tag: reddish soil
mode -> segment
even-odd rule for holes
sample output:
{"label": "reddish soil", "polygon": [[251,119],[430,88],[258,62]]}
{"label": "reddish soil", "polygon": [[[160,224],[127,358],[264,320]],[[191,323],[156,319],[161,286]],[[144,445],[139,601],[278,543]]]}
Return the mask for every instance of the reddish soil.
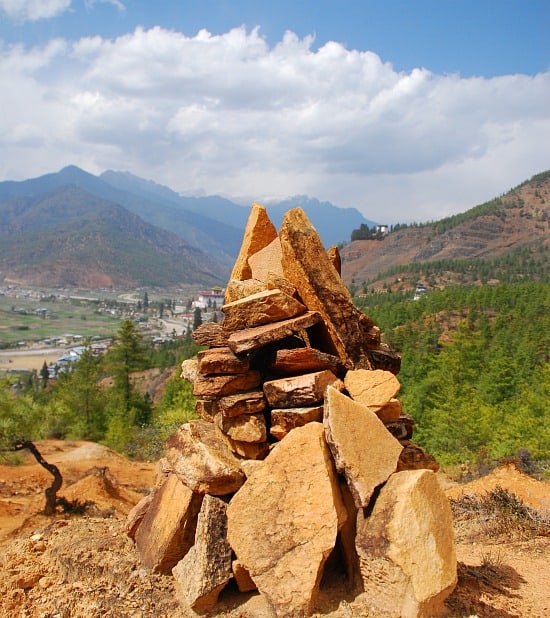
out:
{"label": "reddish soil", "polygon": [[[39,514],[45,503],[43,492],[53,478],[29,456],[22,465],[0,467],[0,618],[92,618],[96,617],[171,618],[195,615],[182,611],[175,599],[172,577],[151,574],[141,567],[138,554],[125,533],[125,519],[129,509],[154,485],[154,463],[132,462],[100,445],[84,442],[43,441],[37,444],[46,460],[57,465],[64,477],[64,484],[59,494],[69,500],[94,501],[83,515],[59,514],[52,518]],[[478,517],[459,517],[455,527],[460,582],[448,602],[448,617],[504,618],[519,617],[542,618],[550,615],[550,572],[547,567],[550,554],[550,535],[527,535],[522,531],[495,538],[487,534],[484,521]],[[447,494],[454,499],[471,492],[482,494],[498,485],[514,493],[530,506],[539,509],[547,507],[550,494],[550,484],[533,480],[510,465],[498,469],[488,476],[465,485],[457,485],[441,474],[441,480]],[[320,594],[317,617],[342,618],[374,615],[361,605],[361,597],[350,598],[342,582],[333,581]],[[257,594],[235,596],[230,587],[222,596],[216,615],[234,618],[268,618],[269,612]]]}

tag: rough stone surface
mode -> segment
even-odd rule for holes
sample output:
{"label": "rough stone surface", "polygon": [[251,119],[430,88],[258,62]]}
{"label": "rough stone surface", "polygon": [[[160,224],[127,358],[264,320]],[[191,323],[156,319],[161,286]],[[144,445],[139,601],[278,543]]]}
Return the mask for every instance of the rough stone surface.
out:
{"label": "rough stone surface", "polygon": [[277,375],[293,375],[330,369],[333,373],[338,374],[342,367],[340,359],[336,356],[324,353],[316,349],[309,347],[301,347],[303,348],[285,349],[277,350],[274,359],[268,366],[269,370]]}
{"label": "rough stone surface", "polygon": [[356,542],[364,588],[369,599],[375,607],[391,616],[407,618],[426,618],[436,616],[442,612],[444,599],[453,591],[457,581],[457,568],[450,506],[433,472],[425,470],[399,472],[392,475],[380,492],[371,515],[365,519],[361,511],[358,517]]}
{"label": "rough stone surface", "polygon": [[273,272],[269,272],[267,276],[266,284],[268,289],[279,289],[288,295],[294,297],[297,291],[295,286],[283,276],[279,274]]}
{"label": "rough stone surface", "polygon": [[322,402],[324,398],[327,387],[339,380],[330,370],[326,370],[290,377],[281,378],[264,382],[263,388],[267,401],[272,408],[310,407]]}
{"label": "rough stone surface", "polygon": [[249,361],[248,357],[237,357],[228,347],[207,349],[197,352],[198,366],[198,372],[205,375],[228,374],[239,374],[246,373],[249,369]]}
{"label": "rough stone surface", "polygon": [[323,414],[323,405],[310,407],[287,409],[273,409],[271,412],[271,419],[270,434],[278,440],[282,440],[291,430],[304,425],[310,422],[322,422]]}
{"label": "rough stone surface", "polygon": [[217,602],[219,594],[232,576],[231,561],[231,548],[227,540],[227,528],[226,503],[219,498],[205,495],[198,517],[194,544],[186,555],[172,570],[175,580],[176,595],[182,607],[189,607],[196,612],[200,613],[213,608]]}
{"label": "rough stone surface", "polygon": [[265,442],[248,442],[233,439],[227,435],[216,425],[216,429],[217,435],[221,441],[227,445],[231,452],[245,459],[241,461],[251,460],[262,460],[269,454],[269,443]]}
{"label": "rough stone surface", "polygon": [[257,586],[251,578],[249,573],[239,560],[234,560],[232,564],[232,569],[234,577],[238,587],[239,591],[244,592],[248,592],[252,591],[257,590]]}
{"label": "rough stone surface", "polygon": [[285,214],[279,234],[281,244],[283,269],[286,277],[296,286],[301,299],[309,310],[317,311],[322,315],[325,329],[323,350],[338,355],[347,366],[372,368],[367,356],[366,334],[373,325],[372,321],[363,314],[354,306],[351,296],[326,252],[316,231],[301,208],[295,208]]}
{"label": "rough stone surface", "polygon": [[230,333],[225,330],[221,324],[210,322],[206,322],[197,327],[192,333],[192,337],[196,344],[203,346],[220,347],[227,347],[227,341]]}
{"label": "rough stone surface", "polygon": [[222,306],[221,310],[225,314],[223,325],[227,330],[234,331],[288,319],[306,313],[306,307],[298,301],[280,290],[276,289],[263,291]]}
{"label": "rough stone surface", "polygon": [[336,245],[332,245],[327,251],[327,255],[329,260],[335,269],[337,273],[341,276],[342,265],[341,264],[341,258],[340,253]]}
{"label": "rough stone surface", "polygon": [[258,386],[261,382],[261,377],[259,371],[251,370],[243,374],[208,376],[198,374],[193,384],[193,395],[201,397],[212,397],[230,395],[249,390]]}
{"label": "rough stone surface", "polygon": [[262,413],[248,414],[231,417],[220,414],[216,415],[215,422],[220,430],[227,436],[233,440],[252,443],[265,442],[267,436],[265,419]]}
{"label": "rough stone surface", "polygon": [[386,429],[378,417],[365,406],[351,399],[330,386],[325,399],[323,423],[325,427],[326,438],[335,461],[337,470],[345,475],[347,481],[357,507],[367,507],[376,487],[387,480],[396,469],[402,447],[399,443]]}
{"label": "rough stone surface", "polygon": [[368,356],[374,369],[381,369],[390,371],[396,375],[399,373],[401,365],[401,356],[385,343],[380,343],[373,349],[369,349]]}
{"label": "rough stone surface", "polygon": [[408,440],[412,437],[414,425],[414,419],[410,416],[406,414],[402,414],[396,421],[388,422],[383,422],[386,428],[394,437],[400,441]]}
{"label": "rough stone surface", "polygon": [[249,257],[248,261],[253,278],[266,283],[270,273],[281,276],[283,276],[283,271],[281,261],[281,246],[278,236],[268,245]]}
{"label": "rough stone surface", "polygon": [[398,464],[397,471],[427,469],[437,473],[440,467],[435,458],[429,453],[417,445],[407,440],[402,440],[403,449]]}
{"label": "rough stone surface", "polygon": [[165,573],[170,573],[175,564],[184,556],[193,544],[196,524],[196,519],[202,500],[202,496],[196,494],[183,484],[175,474],[171,474],[161,486],[155,490],[154,496],[135,533],[135,542],[140,553],[142,564],[156,572]]}
{"label": "rough stone surface", "polygon": [[266,406],[266,401],[262,390],[256,390],[223,397],[217,398],[217,409],[226,416],[233,417],[245,414],[252,414],[263,411]]}
{"label": "rough stone surface", "polygon": [[273,449],[262,465],[258,466],[244,485],[233,497],[228,507],[228,539],[238,559],[248,571],[259,590],[268,600],[278,617],[297,618],[311,613],[325,562],[335,545],[338,530],[344,523],[347,515],[343,504],[333,463],[325,441],[321,423],[310,423],[293,431]]}
{"label": "rough stone surface", "polygon": [[216,414],[219,412],[218,407],[216,399],[199,399],[195,401],[195,411],[198,416],[202,419],[208,422],[212,423]]}
{"label": "rough stone surface", "polygon": [[130,511],[128,514],[126,522],[126,533],[131,539],[135,539],[135,534],[153,499],[155,493],[150,493],[139,501]]}
{"label": "rough stone surface", "polygon": [[402,414],[403,406],[401,401],[396,398],[391,398],[387,403],[380,407],[373,410],[381,420],[385,423],[397,422]]}
{"label": "rough stone surface", "polygon": [[252,278],[252,272],[248,262],[249,257],[256,253],[271,243],[277,236],[277,231],[267,214],[265,207],[257,203],[253,203],[251,209],[240,250],[231,273],[230,279],[244,280]]}
{"label": "rough stone surface", "polygon": [[226,495],[234,492],[244,483],[245,477],[240,467],[239,461],[223,442],[218,438],[213,424],[202,420],[194,420],[179,427],[168,439],[165,446],[167,459],[175,473],[186,486],[198,493],[209,493],[213,495]]}
{"label": "rough stone surface", "polygon": [[232,351],[236,354],[253,351],[269,344],[293,335],[318,323],[321,319],[321,315],[317,312],[308,312],[297,317],[270,324],[263,325],[238,331],[231,334],[228,340],[228,344]]}
{"label": "rough stone surface", "polygon": [[193,383],[198,373],[198,362],[197,358],[191,358],[183,361],[181,365],[181,372],[180,377],[183,379]]}
{"label": "rough stone surface", "polygon": [[259,292],[266,290],[267,288],[266,284],[255,279],[248,279],[243,281],[239,280],[230,280],[226,288],[224,296],[226,304]]}
{"label": "rough stone surface", "polygon": [[346,388],[353,399],[367,406],[375,411],[387,404],[399,392],[400,386],[399,381],[394,374],[389,371],[379,370],[370,371],[363,369],[356,369],[358,370],[348,371],[344,379]]}

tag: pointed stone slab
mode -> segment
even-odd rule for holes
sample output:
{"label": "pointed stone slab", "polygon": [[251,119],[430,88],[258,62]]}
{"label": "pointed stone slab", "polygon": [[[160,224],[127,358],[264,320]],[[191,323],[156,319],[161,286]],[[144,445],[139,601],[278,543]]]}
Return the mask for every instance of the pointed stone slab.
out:
{"label": "pointed stone slab", "polygon": [[228,539],[239,561],[249,573],[261,594],[265,596],[279,618],[290,618],[309,615],[312,611],[324,564],[335,545],[337,534],[347,516],[341,497],[332,460],[324,438],[323,426],[318,423],[311,423],[293,431],[273,449],[263,463],[256,468],[245,484],[232,498],[228,507]]}
{"label": "pointed stone slab", "polygon": [[341,262],[341,256],[337,246],[333,245],[327,251],[327,255],[330,261],[334,267],[337,273],[341,276],[341,269],[342,271]]}
{"label": "pointed stone slab", "polygon": [[353,400],[361,403],[376,411],[387,404],[390,400],[396,396],[400,388],[400,383],[396,376],[390,371],[357,369],[357,370],[348,371],[344,379],[345,386]]}
{"label": "pointed stone slab", "polygon": [[248,262],[249,257],[256,253],[271,243],[277,236],[277,232],[275,227],[268,217],[266,208],[258,203],[252,203],[251,212],[247,222],[240,251],[238,255],[231,273],[230,279],[244,280],[252,278],[252,272]]}
{"label": "pointed stone slab", "polygon": [[234,332],[230,336],[228,340],[228,345],[235,354],[239,354],[255,350],[274,342],[296,334],[303,330],[311,327],[321,321],[321,315],[317,312],[308,312],[300,316],[279,322],[259,326]]}
{"label": "pointed stone slab", "polygon": [[192,490],[198,493],[208,493],[214,495],[226,495],[234,492],[245,482],[245,476],[240,467],[239,461],[226,445],[217,437],[214,424],[201,420],[193,420],[179,427],[168,439],[165,444],[166,456],[174,472],[183,483]]}
{"label": "pointed stone slab", "polygon": [[281,261],[281,246],[278,236],[268,245],[253,255],[249,257],[248,261],[253,278],[266,283],[270,273],[283,276],[283,271]]}
{"label": "pointed stone slab", "polygon": [[280,290],[276,289],[263,291],[224,305],[220,308],[225,315],[223,325],[227,330],[235,331],[289,319],[306,312],[306,307],[298,301]]}
{"label": "pointed stone slab", "polygon": [[271,412],[271,419],[270,434],[278,440],[282,440],[290,431],[307,423],[312,422],[322,422],[323,414],[323,405],[318,406],[287,409],[273,409]]}
{"label": "pointed stone slab", "polygon": [[150,493],[139,501],[130,511],[128,514],[125,527],[127,535],[133,540],[135,539],[135,535],[137,530],[149,508],[154,496],[154,493]]}
{"label": "pointed stone slab", "polygon": [[217,409],[224,415],[230,417],[234,417],[245,414],[252,414],[263,411],[266,406],[266,401],[262,389],[221,397],[217,401]]}
{"label": "pointed stone slab", "polygon": [[278,375],[294,375],[328,369],[337,374],[343,367],[340,359],[336,356],[324,353],[314,348],[307,347],[277,350],[274,359],[269,365],[269,370]]}
{"label": "pointed stone slab", "polygon": [[329,387],[325,398],[323,423],[325,428],[326,438],[335,461],[337,470],[345,475],[347,481],[357,507],[367,507],[375,488],[386,480],[396,470],[402,446],[387,430],[384,425],[372,411],[333,388]]}
{"label": "pointed stone slab", "polygon": [[189,607],[195,612],[200,613],[214,608],[217,602],[219,594],[232,576],[231,560],[232,556],[231,548],[227,540],[227,527],[226,504],[219,498],[206,495],[199,513],[194,545],[186,555],[172,570],[175,581],[176,595],[180,603],[184,608]]}
{"label": "pointed stone slab", "polygon": [[201,397],[214,397],[234,394],[252,389],[258,386],[261,382],[261,377],[259,372],[255,370],[251,370],[243,374],[206,376],[198,374],[193,384],[193,395]]}
{"label": "pointed stone slab", "polygon": [[366,519],[361,511],[357,520],[356,546],[360,561],[360,569],[367,603],[381,615],[402,616],[408,618],[420,618],[440,615],[444,609],[443,604],[457,583],[457,570],[452,517],[448,500],[442,491],[433,472],[425,470],[399,472],[392,475],[381,490],[371,514]]}
{"label": "pointed stone slab", "polygon": [[228,374],[241,374],[246,373],[249,369],[250,362],[248,357],[238,357],[227,347],[220,347],[207,350],[202,350],[197,353],[198,365],[198,372],[205,375]]}
{"label": "pointed stone slab", "polygon": [[183,484],[175,474],[170,474],[161,486],[155,490],[154,495],[135,533],[135,542],[140,553],[142,564],[156,572],[168,573],[189,550],[193,544],[196,524],[196,519],[202,500],[202,496],[195,493]]}
{"label": "pointed stone slab", "polygon": [[296,376],[277,379],[264,382],[263,389],[269,405],[274,408],[310,407],[322,402],[328,386],[336,382],[340,382],[336,376],[329,370],[325,370]]}
{"label": "pointed stone slab", "polygon": [[367,355],[368,346],[366,340],[369,329],[373,326],[373,322],[358,310],[354,305],[350,294],[326,252],[316,231],[301,208],[295,208],[285,214],[279,234],[281,244],[283,269],[286,277],[295,285],[302,300],[309,310],[318,311],[322,316],[325,329],[323,344],[323,350],[338,355],[347,366],[371,368]]}

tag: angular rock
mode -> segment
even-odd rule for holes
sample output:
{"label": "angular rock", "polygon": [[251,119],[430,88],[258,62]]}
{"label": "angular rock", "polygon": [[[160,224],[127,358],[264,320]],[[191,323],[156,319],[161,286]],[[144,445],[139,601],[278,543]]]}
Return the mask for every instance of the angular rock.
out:
{"label": "angular rock", "polygon": [[263,389],[269,405],[274,408],[310,407],[320,403],[323,401],[327,387],[338,381],[338,378],[329,370],[315,372],[296,376],[277,379],[264,382]]}
{"label": "angular rock", "polygon": [[238,588],[240,592],[248,592],[252,591],[257,590],[257,586],[253,581],[249,573],[239,560],[234,560],[232,564],[232,569],[235,580]]}
{"label": "angular rock", "polygon": [[303,315],[271,324],[268,324],[238,331],[231,334],[228,340],[228,344],[234,353],[238,354],[252,351],[300,332],[318,323],[321,319],[321,315],[317,312],[308,312]]}
{"label": "angular rock", "polygon": [[238,559],[249,573],[262,595],[266,597],[278,617],[294,618],[311,614],[324,563],[335,546],[337,535],[347,516],[341,498],[333,463],[325,441],[323,427],[318,423],[310,423],[295,430],[276,446],[231,500],[228,509],[228,539]]}
{"label": "angular rock", "polygon": [[219,412],[218,407],[216,399],[199,399],[195,401],[195,411],[198,416],[206,422],[213,423],[215,415]]}
{"label": "angular rock", "polygon": [[227,445],[231,452],[245,459],[240,462],[247,460],[263,460],[269,454],[269,443],[265,442],[250,442],[235,440],[227,435],[217,426],[216,427],[217,436],[220,440]]}
{"label": "angular rock", "polygon": [[198,517],[194,544],[184,558],[172,569],[177,597],[181,605],[199,613],[212,609],[216,604],[220,593],[232,576],[231,559],[231,548],[227,540],[227,527],[226,504],[219,498],[205,495]]}
{"label": "angular rock", "polygon": [[327,251],[327,255],[329,260],[335,269],[337,273],[341,276],[341,258],[340,253],[336,245],[332,245]]}
{"label": "angular rock", "polygon": [[193,395],[201,397],[212,397],[230,395],[240,392],[247,391],[256,387],[261,383],[261,377],[259,371],[251,370],[243,374],[208,376],[198,374],[193,385]]}
{"label": "angular rock", "polygon": [[302,314],[306,312],[306,307],[299,301],[277,289],[263,291],[222,306],[221,309],[225,314],[223,325],[227,330],[235,331],[289,319]]}
{"label": "angular rock", "polygon": [[202,324],[193,331],[191,336],[196,343],[201,346],[222,347],[227,346],[227,341],[230,333],[223,328],[221,324],[210,322]]}
{"label": "angular rock", "polygon": [[231,273],[230,279],[244,280],[252,278],[252,272],[248,262],[249,257],[256,253],[271,243],[277,236],[277,231],[267,214],[265,207],[256,203],[252,203],[251,211],[246,225],[243,239],[240,250]]}
{"label": "angular rock", "polygon": [[401,356],[388,345],[384,343],[380,343],[375,349],[370,349],[367,354],[373,368],[376,369],[380,369],[390,371],[396,375],[399,373],[401,365]]}
{"label": "angular rock", "polygon": [[383,424],[369,408],[339,392],[333,388],[329,387],[325,398],[323,422],[327,441],[335,462],[336,469],[345,476],[357,507],[367,507],[375,488],[386,481],[396,469],[402,447],[398,441],[388,432]]}
{"label": "angular rock", "polygon": [[217,408],[224,416],[233,417],[245,414],[252,414],[263,411],[266,406],[266,401],[262,390],[255,390],[222,397],[217,400]]}
{"label": "angular rock", "polygon": [[248,261],[253,278],[266,283],[270,273],[281,276],[283,276],[283,271],[281,261],[281,246],[278,236],[268,245],[249,257]]}
{"label": "angular rock", "polygon": [[402,441],[403,450],[400,456],[398,464],[397,471],[427,469],[437,473],[440,467],[435,458],[429,453],[417,445],[407,440]]}
{"label": "angular rock", "polygon": [[168,439],[165,445],[166,456],[174,472],[185,485],[197,493],[208,493],[214,495],[225,495],[235,492],[245,482],[245,476],[240,467],[239,461],[223,442],[217,437],[214,425],[202,420],[193,420],[179,427]]}
{"label": "angular rock", "polygon": [[401,416],[403,408],[402,402],[396,398],[392,398],[385,404],[377,409],[376,408],[373,410],[384,424],[388,423],[397,422]]}
{"label": "angular rock", "polygon": [[302,300],[309,310],[317,311],[322,315],[324,325],[323,350],[338,355],[347,366],[371,368],[367,355],[368,346],[365,341],[368,331],[374,323],[354,306],[351,296],[327,254],[316,231],[301,208],[295,208],[285,214],[279,234],[281,244],[283,268],[286,278],[295,285]]}
{"label": "angular rock", "polygon": [[241,415],[234,417],[228,417],[221,414],[216,415],[215,422],[218,428],[227,436],[233,440],[252,443],[265,442],[267,435],[265,419],[262,413]]}
{"label": "angular rock", "polygon": [[255,279],[248,279],[243,281],[234,279],[229,281],[225,291],[225,303],[229,303],[262,291],[266,290],[267,288],[266,284]]}
{"label": "angular rock", "polygon": [[410,416],[406,414],[402,414],[397,421],[389,422],[383,422],[386,428],[395,438],[401,442],[405,440],[408,440],[412,437],[414,424],[414,419]]}
{"label": "angular rock", "polygon": [[202,496],[193,492],[180,481],[176,475],[171,474],[166,480],[154,493],[152,500],[135,533],[135,543],[140,553],[142,564],[156,572],[167,574],[187,552],[193,544],[196,524],[196,518],[202,502]]}
{"label": "angular rock", "polygon": [[227,347],[220,347],[207,350],[202,350],[197,353],[198,365],[198,372],[205,375],[234,374],[241,374],[246,373],[249,369],[250,362],[248,357],[238,357]]}
{"label": "angular rock", "polygon": [[388,371],[380,370],[375,370],[355,369],[357,370],[348,371],[344,379],[346,388],[353,399],[367,406],[376,412],[380,408],[387,404],[399,392],[400,384],[394,374]]}
{"label": "angular rock", "polygon": [[135,539],[135,534],[149,507],[153,499],[153,493],[150,493],[143,498],[132,508],[128,514],[125,527],[127,535],[133,540]]}
{"label": "angular rock", "polygon": [[198,362],[197,358],[193,358],[189,359],[186,359],[182,362],[181,367],[181,372],[180,376],[181,378],[190,382],[194,382],[198,373]]}
{"label": "angular rock", "polygon": [[288,409],[273,409],[271,412],[271,419],[270,434],[278,440],[282,440],[291,430],[304,425],[310,422],[322,422],[323,414],[323,405],[318,406]]}
{"label": "angular rock", "polygon": [[277,350],[274,359],[268,366],[269,370],[277,375],[285,375],[285,376],[318,371],[329,369],[336,375],[343,368],[340,359],[336,356],[324,353],[316,349],[309,347],[301,347],[303,348],[285,349]]}
{"label": "angular rock", "polygon": [[279,289],[289,296],[295,297],[297,291],[295,286],[283,276],[270,271],[267,276],[267,282],[266,280],[267,289]]}
{"label": "angular rock", "polygon": [[457,581],[457,568],[453,534],[452,516],[448,500],[443,493],[433,472],[426,470],[400,472],[392,475],[380,492],[370,516],[365,518],[360,511],[357,522],[356,546],[360,561],[360,569],[368,604],[374,606],[380,614],[406,618],[426,618],[436,616],[442,612],[444,601],[454,588]]}

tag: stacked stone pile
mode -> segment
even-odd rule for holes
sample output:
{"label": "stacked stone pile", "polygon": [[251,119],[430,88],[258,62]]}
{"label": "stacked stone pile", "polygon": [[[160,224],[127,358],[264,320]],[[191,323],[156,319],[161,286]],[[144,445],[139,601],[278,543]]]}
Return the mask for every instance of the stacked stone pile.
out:
{"label": "stacked stone pile", "polygon": [[326,251],[301,208],[288,211],[278,234],[262,206],[254,204],[227,290],[223,324],[205,324],[194,332],[196,342],[208,347],[182,366],[182,376],[192,382],[199,419],[182,425],[166,442],[166,457],[160,462],[155,490],[135,507],[128,520],[128,532],[139,548],[143,565],[161,573],[173,573],[179,601],[185,610],[200,613],[214,611],[221,591],[233,580],[241,592],[259,590],[274,617],[311,616],[326,564],[345,572],[349,587],[375,615],[414,617],[435,616],[456,584],[456,564],[450,509],[434,475],[436,460],[411,442],[413,419],[404,413],[398,396],[399,357],[381,342],[379,330],[369,318],[356,309],[340,277],[338,250]]}

